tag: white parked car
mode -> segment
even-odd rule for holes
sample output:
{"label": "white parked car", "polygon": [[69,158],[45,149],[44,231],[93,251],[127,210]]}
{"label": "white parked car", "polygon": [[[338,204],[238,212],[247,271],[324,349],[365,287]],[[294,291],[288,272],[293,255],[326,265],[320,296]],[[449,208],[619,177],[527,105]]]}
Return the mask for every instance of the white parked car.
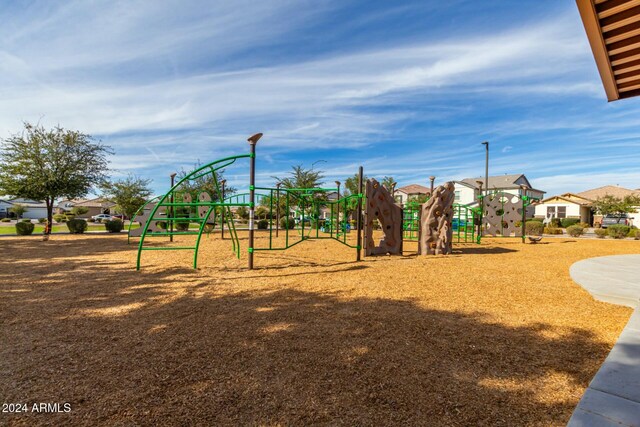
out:
{"label": "white parked car", "polygon": [[103,221],[112,220],[112,216],[108,214],[100,214],[98,215],[92,216],[91,219],[95,220],[99,220]]}

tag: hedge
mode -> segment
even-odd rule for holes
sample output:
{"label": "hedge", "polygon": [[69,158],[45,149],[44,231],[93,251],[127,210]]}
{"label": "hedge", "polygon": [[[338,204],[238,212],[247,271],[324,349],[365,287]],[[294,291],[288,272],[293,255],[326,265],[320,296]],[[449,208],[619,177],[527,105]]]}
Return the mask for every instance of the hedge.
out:
{"label": "hedge", "polygon": [[295,220],[292,218],[286,218],[286,217],[281,219],[280,224],[282,229],[294,229],[295,227]]}
{"label": "hedge", "polygon": [[584,230],[581,226],[577,225],[572,225],[568,227],[567,228],[567,233],[572,237],[578,237],[582,235],[584,231]]}
{"label": "hedge", "polygon": [[619,225],[612,225],[607,228],[607,232],[610,237],[617,239],[621,239],[627,237],[631,228],[629,226],[623,225],[617,224]]}
{"label": "hedge", "polygon": [[259,220],[257,224],[257,228],[260,229],[264,230],[268,229],[269,225],[269,221],[265,219],[261,219],[263,220]]}
{"label": "hedge", "polygon": [[113,219],[115,220],[110,220],[105,222],[105,228],[108,232],[112,233],[121,232],[124,226],[122,221],[118,219]]}
{"label": "hedge", "polygon": [[35,226],[33,223],[29,222],[30,223],[23,222],[19,222],[15,224],[17,236],[18,235],[30,235],[33,233]]}
{"label": "hedge", "polygon": [[66,222],[66,224],[71,234],[81,234],[85,232],[88,226],[87,222],[81,219],[72,219]]}
{"label": "hedge", "polygon": [[598,229],[594,229],[594,231],[596,235],[597,238],[605,238],[607,234],[607,230],[606,229],[596,228]]}
{"label": "hedge", "polygon": [[563,234],[563,230],[561,228],[555,227],[547,227],[549,228],[544,228],[544,232],[545,234],[558,235]]}
{"label": "hedge", "polygon": [[567,228],[573,225],[579,224],[580,220],[579,218],[564,218],[560,220],[562,228]]}
{"label": "hedge", "polygon": [[174,222],[174,224],[176,231],[185,232],[189,230],[190,221],[178,220]]}
{"label": "hedge", "polygon": [[525,222],[525,231],[527,235],[531,235],[538,236],[542,234],[544,229],[543,223],[539,221],[532,220]]}

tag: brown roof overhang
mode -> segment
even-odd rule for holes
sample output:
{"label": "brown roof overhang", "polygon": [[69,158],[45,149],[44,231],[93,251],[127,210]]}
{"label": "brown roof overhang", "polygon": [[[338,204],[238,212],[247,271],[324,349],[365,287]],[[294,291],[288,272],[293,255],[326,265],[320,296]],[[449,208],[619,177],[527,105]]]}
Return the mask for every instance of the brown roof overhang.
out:
{"label": "brown roof overhang", "polygon": [[576,0],[576,1],[608,100],[613,101],[640,95],[640,0]]}

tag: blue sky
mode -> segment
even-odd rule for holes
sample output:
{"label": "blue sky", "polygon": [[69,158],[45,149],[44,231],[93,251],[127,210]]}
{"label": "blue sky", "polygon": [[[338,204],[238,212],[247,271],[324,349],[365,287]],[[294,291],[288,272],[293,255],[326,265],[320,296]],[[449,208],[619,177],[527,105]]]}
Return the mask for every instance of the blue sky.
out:
{"label": "blue sky", "polygon": [[[246,138],[257,131],[265,134],[258,146],[258,183],[268,186],[298,163],[326,171],[327,183],[353,175],[361,164],[369,177],[394,176],[400,185],[426,183],[432,174],[439,182],[484,174],[483,140],[491,143],[490,174],[525,173],[535,187],[553,194],[612,184],[640,188],[640,98],[607,103],[574,1],[348,1],[83,1],[2,2],[0,13],[0,138],[20,130],[24,120],[82,130],[112,146],[117,154],[111,158],[114,178],[130,173],[152,179],[155,192],[166,190],[170,172],[248,150]],[[247,188],[248,164],[242,163],[227,170],[227,177],[235,187]]]}

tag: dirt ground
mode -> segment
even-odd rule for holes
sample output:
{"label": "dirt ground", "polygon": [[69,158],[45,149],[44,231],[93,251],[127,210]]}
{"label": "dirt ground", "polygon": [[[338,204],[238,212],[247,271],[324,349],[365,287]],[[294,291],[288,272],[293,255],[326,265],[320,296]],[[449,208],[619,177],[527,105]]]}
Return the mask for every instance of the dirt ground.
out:
{"label": "dirt ground", "polygon": [[246,270],[246,241],[242,241],[243,260],[232,258],[230,240],[220,241],[219,236],[203,237],[198,270],[191,269],[192,251],[146,251],[141,272],[135,270],[136,246],[127,246],[125,236],[55,236],[47,243],[35,237],[0,239],[0,389],[2,403],[71,403],[71,413],[0,414],[0,424],[13,425],[339,425],[563,425],[627,321],[631,309],[596,302],[569,278],[568,269],[574,261],[595,256],[639,252],[640,241],[545,239],[535,246],[512,239],[497,239],[457,246],[449,257],[376,257],[355,263],[355,251],[332,240],[306,241],[284,252],[257,252],[254,271]]}

